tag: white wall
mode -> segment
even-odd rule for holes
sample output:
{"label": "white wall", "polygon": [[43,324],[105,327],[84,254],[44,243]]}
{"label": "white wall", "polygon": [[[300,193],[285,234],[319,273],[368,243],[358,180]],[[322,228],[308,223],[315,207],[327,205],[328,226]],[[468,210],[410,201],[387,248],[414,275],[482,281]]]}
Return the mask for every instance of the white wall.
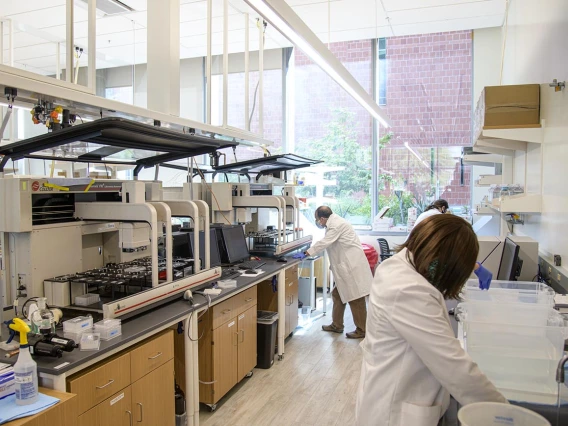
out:
{"label": "white wall", "polygon": [[[515,226],[515,233],[529,236],[539,241],[541,251],[551,254],[559,254],[568,260],[568,240],[564,237],[568,224],[568,134],[568,91],[556,93],[547,85],[554,77],[561,81],[568,79],[568,6],[565,0],[512,0],[509,13],[506,48],[504,54],[502,84],[520,84],[541,83],[541,118],[546,120],[544,145],[530,144],[527,154],[519,153],[515,156],[514,169],[515,179],[524,184],[525,178],[528,192],[543,193],[543,214],[527,216],[525,226]],[[495,54],[501,55],[503,30],[499,31],[475,30],[474,47],[477,75],[474,71],[474,90],[478,91],[482,85],[495,84]],[[481,58],[488,58],[487,64]],[[487,65],[491,69],[483,69]]]}

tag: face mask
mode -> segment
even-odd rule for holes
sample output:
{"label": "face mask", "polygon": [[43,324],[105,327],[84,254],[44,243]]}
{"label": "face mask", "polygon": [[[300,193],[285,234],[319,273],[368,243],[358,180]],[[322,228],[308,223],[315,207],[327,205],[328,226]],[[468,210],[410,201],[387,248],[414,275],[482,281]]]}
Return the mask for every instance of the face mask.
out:
{"label": "face mask", "polygon": [[325,229],[325,226],[321,224],[319,219],[316,219],[315,222],[316,227],[320,229]]}

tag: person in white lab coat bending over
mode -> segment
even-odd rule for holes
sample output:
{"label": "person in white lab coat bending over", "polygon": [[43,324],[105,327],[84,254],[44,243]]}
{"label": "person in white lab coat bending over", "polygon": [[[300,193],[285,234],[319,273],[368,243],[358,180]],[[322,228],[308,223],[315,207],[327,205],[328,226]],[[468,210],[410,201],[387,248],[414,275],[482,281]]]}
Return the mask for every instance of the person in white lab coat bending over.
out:
{"label": "person in white lab coat bending over", "polygon": [[443,199],[440,199],[435,201],[426,208],[424,212],[419,215],[416,220],[414,225],[415,227],[422,221],[428,217],[439,214],[445,214],[449,209],[449,205],[447,201]]}
{"label": "person in white lab coat bending over", "polygon": [[333,307],[331,324],[322,326],[323,331],[343,333],[344,327],[344,315],[346,304],[349,302],[356,328],[353,332],[346,333],[347,338],[364,338],[367,314],[365,297],[369,294],[371,283],[373,279],[369,264],[365,255],[359,239],[352,226],[345,220],[336,214],[327,206],[321,206],[316,209],[315,216],[316,225],[321,228],[326,228],[325,237],[313,245],[305,254],[311,256],[326,250],[330,261],[330,266],[335,282],[335,286],[332,292]]}
{"label": "person in white lab coat bending over", "polygon": [[484,268],[475,264],[479,248],[477,238],[470,224],[461,218],[453,215],[435,215],[426,219],[414,228],[405,244],[399,247],[399,253],[379,265],[370,292],[366,339],[362,342],[363,360],[356,406],[356,425],[361,426],[377,425],[386,426],[436,426],[448,407],[451,395],[462,405],[478,402],[507,402],[464,350],[454,335],[444,300],[456,298],[474,269],[482,281],[480,273]]}

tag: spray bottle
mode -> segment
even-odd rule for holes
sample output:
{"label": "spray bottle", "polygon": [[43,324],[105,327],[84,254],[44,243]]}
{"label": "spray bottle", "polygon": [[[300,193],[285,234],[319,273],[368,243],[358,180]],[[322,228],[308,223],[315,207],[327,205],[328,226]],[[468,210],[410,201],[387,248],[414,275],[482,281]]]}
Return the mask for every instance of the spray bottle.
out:
{"label": "spray bottle", "polygon": [[27,335],[31,328],[22,320],[18,318],[14,318],[9,328],[20,333],[20,349],[17,361],[14,366],[16,403],[19,405],[26,405],[34,403],[38,400],[38,390],[37,363],[33,360],[31,356],[27,339]]}

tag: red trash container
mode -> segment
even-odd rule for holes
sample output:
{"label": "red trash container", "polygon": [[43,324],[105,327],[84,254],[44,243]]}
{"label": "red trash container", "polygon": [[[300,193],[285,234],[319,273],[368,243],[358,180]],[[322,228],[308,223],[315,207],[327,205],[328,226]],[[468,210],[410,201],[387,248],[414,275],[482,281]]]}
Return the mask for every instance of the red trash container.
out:
{"label": "red trash container", "polygon": [[376,265],[377,265],[379,256],[378,257],[378,253],[374,247],[370,245],[362,243],[362,246],[372,272],[374,273]]}

